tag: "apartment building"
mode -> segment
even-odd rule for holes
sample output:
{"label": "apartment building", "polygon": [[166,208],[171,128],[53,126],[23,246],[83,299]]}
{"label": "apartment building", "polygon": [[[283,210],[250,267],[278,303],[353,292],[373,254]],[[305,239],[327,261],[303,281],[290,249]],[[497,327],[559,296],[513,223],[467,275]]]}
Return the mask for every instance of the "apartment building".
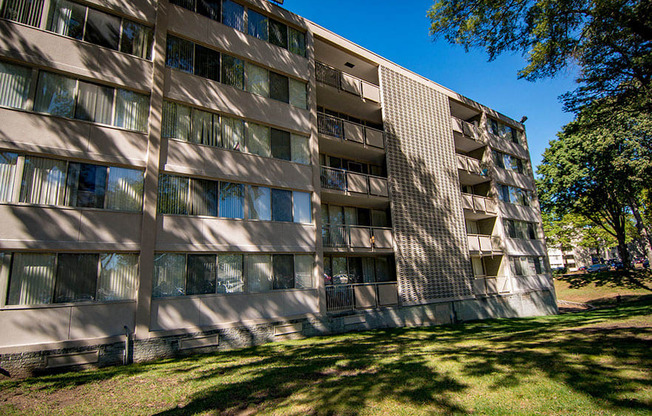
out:
{"label": "apartment building", "polygon": [[524,127],[520,123],[399,66],[303,18],[264,0],[0,0],[0,333],[0,366],[11,373],[84,364],[108,364],[237,347],[296,337],[382,327],[444,324],[466,320],[557,313]]}

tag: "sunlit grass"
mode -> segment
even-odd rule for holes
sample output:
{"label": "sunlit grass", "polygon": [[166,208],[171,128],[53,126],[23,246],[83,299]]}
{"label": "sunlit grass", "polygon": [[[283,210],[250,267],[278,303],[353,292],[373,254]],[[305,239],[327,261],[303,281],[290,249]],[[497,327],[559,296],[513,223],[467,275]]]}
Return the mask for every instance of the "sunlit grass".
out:
{"label": "sunlit grass", "polygon": [[0,381],[0,414],[85,414],[237,415],[260,414],[299,415],[427,415],[438,414],[529,415],[533,414],[570,415],[652,414],[652,304],[648,301],[629,304],[616,308],[541,318],[486,321],[461,325],[374,331],[292,341],[227,352],[21,380]]}

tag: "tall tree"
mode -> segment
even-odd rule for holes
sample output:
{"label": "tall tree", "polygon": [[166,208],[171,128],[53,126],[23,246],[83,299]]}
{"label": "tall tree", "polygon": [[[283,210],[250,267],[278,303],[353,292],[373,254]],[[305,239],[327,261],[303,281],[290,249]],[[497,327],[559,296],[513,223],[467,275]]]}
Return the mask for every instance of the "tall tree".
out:
{"label": "tall tree", "polygon": [[431,21],[430,33],[434,38],[443,37],[449,42],[462,45],[467,50],[473,47],[485,48],[490,61],[504,52],[520,52],[527,56],[528,65],[519,72],[519,77],[531,80],[552,76],[570,65],[577,65],[579,69],[579,88],[563,98],[568,109],[577,110],[594,100],[606,97],[616,98],[620,106],[626,105],[638,111],[652,109],[652,3],[648,0],[436,0],[428,14]]}

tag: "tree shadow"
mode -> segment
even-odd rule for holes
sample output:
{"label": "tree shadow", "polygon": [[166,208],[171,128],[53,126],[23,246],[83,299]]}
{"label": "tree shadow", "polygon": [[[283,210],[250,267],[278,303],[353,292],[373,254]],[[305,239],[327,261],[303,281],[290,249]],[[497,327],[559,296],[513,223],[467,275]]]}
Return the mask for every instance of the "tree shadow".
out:
{"label": "tree shadow", "polygon": [[644,289],[652,291],[652,273],[646,270],[633,270],[631,271],[609,271],[593,273],[575,274],[567,274],[556,277],[559,280],[568,283],[571,289],[581,288],[594,283],[598,287],[608,286],[606,287],[623,287],[629,289]]}

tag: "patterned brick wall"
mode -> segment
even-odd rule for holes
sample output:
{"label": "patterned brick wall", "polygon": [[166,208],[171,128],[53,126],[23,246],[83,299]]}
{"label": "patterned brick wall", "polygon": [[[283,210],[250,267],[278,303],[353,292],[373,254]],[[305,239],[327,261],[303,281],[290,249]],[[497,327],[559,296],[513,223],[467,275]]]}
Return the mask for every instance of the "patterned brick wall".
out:
{"label": "patterned brick wall", "polygon": [[381,85],[385,127],[388,132],[387,147],[387,161],[391,192],[391,205],[393,224],[397,248],[396,256],[399,291],[403,303],[422,303],[438,299],[463,297],[472,295],[472,281],[473,277],[463,214],[448,101],[447,97],[437,91],[385,67],[381,67]]}

